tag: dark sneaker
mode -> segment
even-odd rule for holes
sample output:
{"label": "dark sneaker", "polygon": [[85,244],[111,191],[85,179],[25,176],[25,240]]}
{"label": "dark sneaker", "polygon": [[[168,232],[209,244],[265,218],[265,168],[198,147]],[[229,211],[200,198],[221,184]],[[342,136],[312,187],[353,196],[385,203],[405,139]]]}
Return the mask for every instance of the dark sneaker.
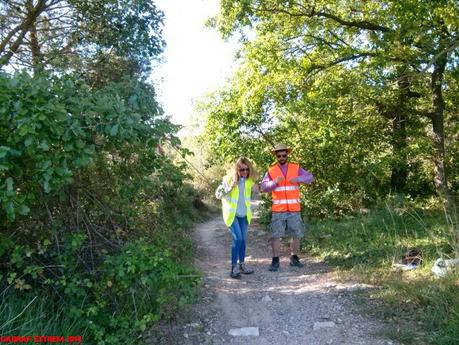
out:
{"label": "dark sneaker", "polygon": [[272,261],[271,265],[269,267],[269,271],[274,272],[278,271],[280,266],[279,260],[278,256],[277,258],[273,258]]}
{"label": "dark sneaker", "polygon": [[240,279],[241,277],[241,272],[240,272],[238,267],[236,266],[234,266],[231,271],[230,276],[231,278],[236,279]]}
{"label": "dark sneaker", "polygon": [[290,258],[290,266],[297,267],[303,267],[304,265],[305,264],[301,263],[297,255],[292,255]]}
{"label": "dark sneaker", "polygon": [[246,263],[241,263],[239,266],[240,272],[243,274],[253,274],[254,272],[254,270],[249,268],[244,264]]}

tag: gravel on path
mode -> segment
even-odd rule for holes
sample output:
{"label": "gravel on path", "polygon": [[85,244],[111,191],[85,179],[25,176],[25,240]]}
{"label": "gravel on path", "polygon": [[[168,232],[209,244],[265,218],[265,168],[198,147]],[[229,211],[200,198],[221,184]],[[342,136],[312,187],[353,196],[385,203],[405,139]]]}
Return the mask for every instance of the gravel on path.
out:
{"label": "gravel on path", "polygon": [[258,228],[255,224],[250,226],[247,244],[247,265],[254,269],[255,273],[251,275],[243,275],[240,280],[229,278],[231,236],[223,221],[218,217],[195,226],[194,233],[197,253],[195,263],[204,275],[201,294],[196,304],[192,306],[191,310],[173,323],[161,324],[149,331],[148,344],[163,345],[220,345],[224,344],[247,345],[352,345],[364,344],[379,345],[394,345],[398,343],[384,337],[384,324],[360,313],[352,298],[354,291],[361,289],[371,289],[371,286],[352,283],[343,283],[335,281],[329,267],[314,258],[301,256],[301,261],[306,264],[303,268],[289,267],[288,248],[282,247],[281,267],[279,272],[269,272],[268,267],[271,260],[269,241],[269,234]]}

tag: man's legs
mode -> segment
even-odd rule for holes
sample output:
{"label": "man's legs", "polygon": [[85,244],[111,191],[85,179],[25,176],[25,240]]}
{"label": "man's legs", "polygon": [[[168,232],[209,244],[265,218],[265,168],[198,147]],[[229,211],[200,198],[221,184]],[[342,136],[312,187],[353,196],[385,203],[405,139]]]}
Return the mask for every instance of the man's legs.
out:
{"label": "man's legs", "polygon": [[272,232],[271,244],[273,256],[271,264],[269,268],[270,271],[277,271],[280,266],[279,262],[280,246],[280,240],[285,234],[286,227],[288,231],[288,235],[292,236],[290,244],[291,253],[290,262],[290,266],[303,267],[303,265],[300,261],[297,255],[299,251],[300,241],[304,234],[305,226],[301,218],[301,214],[299,212],[289,213],[291,212],[284,213],[280,212],[278,213],[273,213],[272,216],[271,228]]}
{"label": "man's legs", "polygon": [[[300,242],[300,238],[296,238],[292,237],[290,243],[291,254],[290,261],[291,266],[299,267],[303,267],[303,264],[299,260],[298,255]],[[271,265],[269,269],[271,271],[277,271],[279,267],[280,240],[276,238],[272,238],[271,243],[273,255],[273,260]]]}
{"label": "man's legs", "polygon": [[279,270],[280,264],[279,256],[280,248],[280,238],[275,238],[273,237],[269,240],[271,241],[272,253],[272,262],[270,266],[269,267],[269,271],[270,271],[274,272]]}
{"label": "man's legs", "polygon": [[272,256],[275,257],[279,257],[280,249],[280,239],[278,238],[271,238]]}
{"label": "man's legs", "polygon": [[301,239],[292,237],[291,239],[290,246],[291,251],[291,255],[297,255],[299,251],[300,240]]}
{"label": "man's legs", "polygon": [[[280,252],[280,239],[276,238],[272,238],[271,240],[272,254],[273,257],[278,257]],[[295,238],[291,237],[290,245],[291,255],[297,255],[299,251],[300,240],[299,238]]]}
{"label": "man's legs", "polygon": [[292,237],[290,244],[291,253],[290,260],[290,266],[299,267],[303,267],[304,265],[305,264],[301,263],[297,254],[299,252],[299,248],[300,240],[301,239]]}
{"label": "man's legs", "polygon": [[300,261],[298,255],[300,247],[300,241],[304,234],[305,230],[305,226],[302,220],[300,212],[290,214],[287,220],[287,227],[289,232],[292,236],[290,244],[291,255],[290,258],[290,266],[299,267],[305,266]]}
{"label": "man's legs", "polygon": [[279,260],[280,248],[280,238],[284,235],[285,231],[286,222],[285,221],[285,215],[282,213],[274,213],[274,211],[272,215],[271,228],[272,236],[270,240],[272,249],[272,262],[268,269],[271,271],[278,271],[280,264]]}

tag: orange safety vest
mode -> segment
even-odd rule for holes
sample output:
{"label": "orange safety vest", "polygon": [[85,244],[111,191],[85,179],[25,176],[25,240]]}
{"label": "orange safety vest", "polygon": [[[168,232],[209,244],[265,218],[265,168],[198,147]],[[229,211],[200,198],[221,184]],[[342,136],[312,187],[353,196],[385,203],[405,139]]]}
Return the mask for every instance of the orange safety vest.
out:
{"label": "orange safety vest", "polygon": [[272,212],[299,212],[301,207],[300,204],[300,195],[299,184],[289,182],[290,179],[299,176],[299,165],[291,163],[287,163],[287,173],[285,177],[284,176],[278,163],[270,168],[269,168],[268,172],[272,180],[279,176],[284,177],[285,179],[281,182],[277,186],[272,192]]}

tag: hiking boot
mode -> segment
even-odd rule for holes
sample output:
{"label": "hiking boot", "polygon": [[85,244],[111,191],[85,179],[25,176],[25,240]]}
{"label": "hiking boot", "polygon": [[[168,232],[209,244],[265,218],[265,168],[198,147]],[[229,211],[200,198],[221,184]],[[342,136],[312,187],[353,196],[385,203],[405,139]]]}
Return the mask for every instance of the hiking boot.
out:
{"label": "hiking boot", "polygon": [[244,264],[246,263],[240,263],[239,266],[240,272],[243,274],[253,274],[254,272],[254,270],[249,268]]}
{"label": "hiking boot", "polygon": [[290,266],[297,267],[303,267],[304,265],[305,264],[301,263],[297,255],[292,255],[290,258]]}
{"label": "hiking boot", "polygon": [[236,264],[234,267],[233,265],[230,275],[230,277],[234,279],[240,279],[241,277],[241,272],[240,272],[238,267]]}
{"label": "hiking boot", "polygon": [[270,266],[269,267],[269,271],[274,272],[278,271],[280,266],[279,259],[279,257],[273,257],[272,260],[272,262]]}

